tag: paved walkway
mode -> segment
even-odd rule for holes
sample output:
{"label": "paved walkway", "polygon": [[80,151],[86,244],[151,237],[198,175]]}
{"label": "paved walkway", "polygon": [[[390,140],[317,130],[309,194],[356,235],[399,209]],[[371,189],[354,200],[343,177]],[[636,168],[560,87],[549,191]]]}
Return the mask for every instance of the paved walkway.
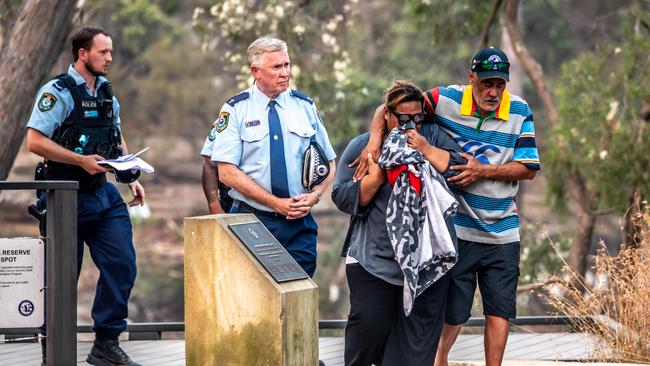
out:
{"label": "paved walkway", "polygon": [[[502,366],[586,366],[584,365],[593,366],[612,366],[616,365],[633,366],[643,366],[642,364],[622,363],[592,363],[578,362],[556,361],[549,361],[527,360],[511,360],[509,361],[504,361]],[[450,366],[484,366],[486,362],[482,361],[463,361],[459,362],[450,362]]]}
{"label": "paved walkway", "polygon": [[[588,360],[592,337],[583,334],[569,333],[510,333],[503,366],[527,366],[570,365],[583,366],[585,363],[573,362],[558,362]],[[122,341],[121,345],[134,359],[146,366],[185,366],[184,340],[162,340],[160,341]],[[0,348],[0,366],[40,366],[40,345],[36,343],[1,343]],[[462,334],[459,338],[450,355],[453,366],[483,366],[483,335]],[[319,344],[320,358],[329,366],[343,366],[343,349],[344,345],[342,337],[322,337]],[[77,342],[78,365],[87,365],[85,359],[92,345],[92,342]],[[606,365],[591,362],[589,366]]]}

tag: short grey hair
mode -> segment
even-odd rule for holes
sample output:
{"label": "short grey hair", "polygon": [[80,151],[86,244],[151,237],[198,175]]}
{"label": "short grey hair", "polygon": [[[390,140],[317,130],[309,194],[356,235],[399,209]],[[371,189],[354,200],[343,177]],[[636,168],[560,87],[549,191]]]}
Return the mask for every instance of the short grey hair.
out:
{"label": "short grey hair", "polygon": [[261,55],[265,53],[275,52],[282,51],[288,52],[287,43],[279,39],[267,36],[259,38],[250,44],[247,50],[248,58],[251,66],[256,66],[259,62]]}

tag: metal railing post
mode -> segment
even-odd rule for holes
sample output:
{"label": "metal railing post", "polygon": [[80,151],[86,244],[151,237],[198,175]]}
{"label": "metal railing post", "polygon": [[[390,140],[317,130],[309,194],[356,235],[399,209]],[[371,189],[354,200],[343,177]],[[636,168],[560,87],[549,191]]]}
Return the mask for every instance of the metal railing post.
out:
{"label": "metal railing post", "polygon": [[77,293],[76,289],[77,277],[77,195],[76,190],[48,190],[47,195],[47,219],[46,268],[47,288],[46,292],[47,302],[47,330],[46,365],[75,365],[77,360],[76,350],[77,338],[76,328],[77,322]]}
{"label": "metal railing post", "polygon": [[38,189],[47,191],[46,236],[46,299],[47,351],[46,366],[76,365],[77,321],[77,294],[76,290],[77,278],[77,191],[79,184],[75,181],[0,181],[0,190],[33,190]]}

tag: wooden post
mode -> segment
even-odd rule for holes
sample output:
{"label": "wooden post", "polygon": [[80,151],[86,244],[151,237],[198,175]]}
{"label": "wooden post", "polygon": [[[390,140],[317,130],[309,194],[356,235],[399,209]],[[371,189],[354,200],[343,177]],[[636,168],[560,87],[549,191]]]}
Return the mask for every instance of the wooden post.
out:
{"label": "wooden post", "polygon": [[292,365],[301,366],[318,364],[318,288],[311,279],[305,279],[276,283],[248,250],[228,228],[228,224],[259,221],[253,215],[223,214],[185,218],[184,223],[185,258],[184,266],[185,280],[185,341],[187,365]]}
{"label": "wooden post", "polygon": [[76,350],[77,336],[76,332],[77,318],[77,291],[76,287],[77,281],[77,198],[76,185],[79,183],[75,182],[75,190],[53,190],[47,191],[47,230],[46,259],[47,279],[46,284],[47,320],[47,365],[71,365],[76,364],[77,358]]}

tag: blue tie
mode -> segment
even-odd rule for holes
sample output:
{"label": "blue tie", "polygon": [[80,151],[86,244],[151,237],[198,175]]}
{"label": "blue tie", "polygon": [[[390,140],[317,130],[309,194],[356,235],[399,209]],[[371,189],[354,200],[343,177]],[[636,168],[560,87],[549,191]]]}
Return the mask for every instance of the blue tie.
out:
{"label": "blue tie", "polygon": [[282,198],[286,198],[290,197],[288,189],[288,183],[284,149],[283,137],[280,120],[277,112],[275,108],[276,102],[275,100],[271,100],[268,105],[269,109],[268,119],[269,123],[270,152],[271,186],[273,195]]}

